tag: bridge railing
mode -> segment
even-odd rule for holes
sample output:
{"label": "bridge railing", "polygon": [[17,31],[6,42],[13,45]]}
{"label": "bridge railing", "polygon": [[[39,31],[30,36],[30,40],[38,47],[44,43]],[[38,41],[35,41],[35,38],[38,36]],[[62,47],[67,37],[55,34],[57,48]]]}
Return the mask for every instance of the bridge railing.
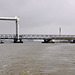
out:
{"label": "bridge railing", "polygon": [[0,34],[0,39],[13,39],[17,36],[15,34]]}

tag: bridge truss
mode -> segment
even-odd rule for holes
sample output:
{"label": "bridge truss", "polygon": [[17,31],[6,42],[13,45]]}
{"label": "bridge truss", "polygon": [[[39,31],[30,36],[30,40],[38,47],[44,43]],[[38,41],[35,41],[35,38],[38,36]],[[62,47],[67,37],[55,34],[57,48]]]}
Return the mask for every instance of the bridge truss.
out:
{"label": "bridge truss", "polygon": [[[32,34],[23,34],[18,36],[20,37],[18,38],[23,39],[75,39],[75,35],[46,35],[36,34],[38,35]],[[0,39],[13,39],[17,36],[15,34],[0,34]]]}
{"label": "bridge truss", "polygon": [[[71,40],[75,41],[75,35],[46,35],[36,34],[38,35],[32,34],[21,34],[23,35],[19,35],[19,39],[22,39],[20,40],[25,39],[29,39],[33,40],[36,39],[40,40],[44,40],[45,43],[49,43],[50,41],[54,39],[55,40],[67,40],[71,41]],[[16,35],[14,34],[0,34],[0,39],[15,39]]]}

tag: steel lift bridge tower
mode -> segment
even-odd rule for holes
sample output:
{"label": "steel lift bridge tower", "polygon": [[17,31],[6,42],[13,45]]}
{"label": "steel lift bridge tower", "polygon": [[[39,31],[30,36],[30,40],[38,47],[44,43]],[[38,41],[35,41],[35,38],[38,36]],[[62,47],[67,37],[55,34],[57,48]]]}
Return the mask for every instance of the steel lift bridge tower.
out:
{"label": "steel lift bridge tower", "polygon": [[19,38],[19,17],[0,17],[0,20],[6,20],[11,21],[15,21],[16,25],[16,35],[14,39],[14,43],[23,43],[22,39]]}

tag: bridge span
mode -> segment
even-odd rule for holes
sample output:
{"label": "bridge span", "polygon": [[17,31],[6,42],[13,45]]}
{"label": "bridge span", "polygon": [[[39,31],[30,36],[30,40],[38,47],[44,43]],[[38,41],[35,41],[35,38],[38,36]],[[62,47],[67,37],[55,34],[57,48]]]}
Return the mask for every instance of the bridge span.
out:
{"label": "bridge span", "polygon": [[15,21],[16,25],[16,34],[0,34],[0,39],[13,39],[14,41],[14,43],[23,43],[22,39],[43,39],[44,41],[44,43],[48,43],[52,41],[53,39],[58,40],[62,40],[60,39],[65,40],[70,40],[68,41],[73,40],[73,44],[75,41],[75,35],[61,35],[61,27],[60,30],[60,35],[46,35],[42,34],[44,35],[38,34],[39,35],[33,34],[27,34],[19,35],[19,17],[0,17],[0,20],[6,20],[11,21]]}
{"label": "bridge span", "polygon": [[[75,35],[46,35],[42,34],[44,35],[40,34],[21,34],[23,35],[19,35],[19,38],[20,40],[25,39],[32,39],[32,40],[36,39],[40,39],[44,40],[44,43],[48,43],[52,41],[53,39],[56,40],[68,40],[73,42],[74,44],[75,40]],[[0,39],[13,39],[14,40],[16,36],[15,34],[0,34]]]}

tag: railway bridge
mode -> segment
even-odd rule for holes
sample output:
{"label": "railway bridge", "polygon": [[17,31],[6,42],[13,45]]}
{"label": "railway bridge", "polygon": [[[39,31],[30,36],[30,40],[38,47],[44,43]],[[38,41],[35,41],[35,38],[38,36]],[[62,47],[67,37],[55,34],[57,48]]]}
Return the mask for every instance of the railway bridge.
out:
{"label": "railway bridge", "polygon": [[[71,39],[74,44],[75,42],[75,35],[60,35],[62,34],[58,35],[46,35],[42,34],[44,35],[40,34],[25,34],[19,35],[19,17],[0,17],[0,20],[6,20],[11,21],[15,21],[16,25],[16,34],[0,34],[0,39],[13,39],[14,41],[14,43],[23,43],[22,39],[43,39],[44,41],[44,43],[48,43],[52,41],[53,39],[57,40],[58,39],[59,40],[64,39],[62,40],[67,40],[71,41]],[[61,29],[60,27],[60,31],[61,33]]]}
{"label": "railway bridge", "polygon": [[[28,39],[35,40],[33,39],[45,40],[42,42],[47,43],[52,42],[53,38],[55,40],[68,40],[73,43],[75,43],[75,35],[52,35],[38,34],[20,34],[19,37],[19,41],[20,39],[22,42],[20,43],[24,42],[21,40],[23,39]],[[0,39],[13,39],[13,41],[16,37],[16,35],[14,34],[0,34]]]}

